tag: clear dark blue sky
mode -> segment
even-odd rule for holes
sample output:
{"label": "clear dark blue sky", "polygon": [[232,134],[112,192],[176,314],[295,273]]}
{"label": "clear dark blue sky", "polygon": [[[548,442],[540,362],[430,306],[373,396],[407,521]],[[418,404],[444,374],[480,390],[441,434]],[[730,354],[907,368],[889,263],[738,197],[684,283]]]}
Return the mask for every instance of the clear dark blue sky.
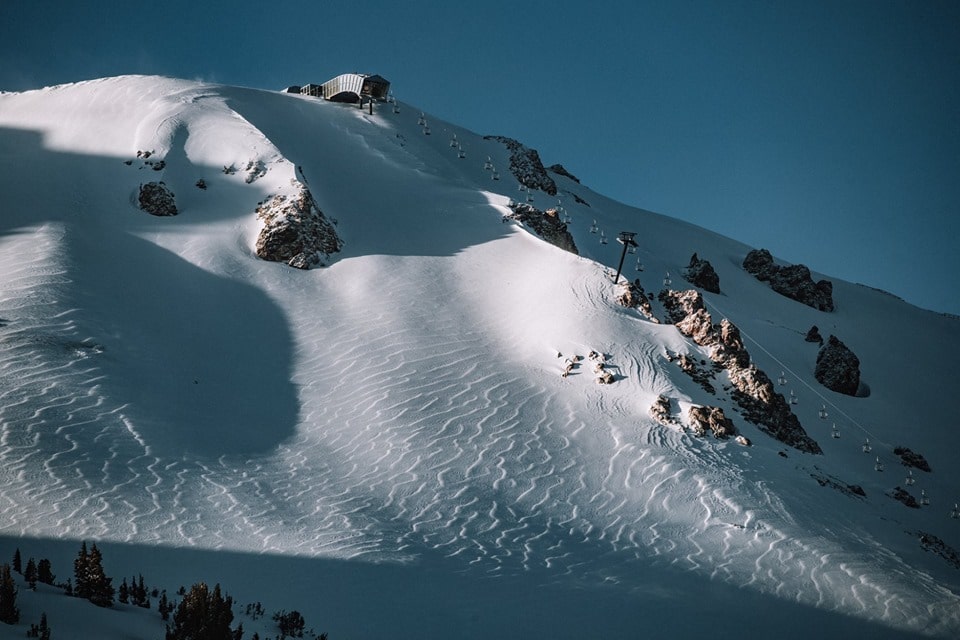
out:
{"label": "clear dark blue sky", "polygon": [[829,275],[882,288],[927,308],[960,314],[960,3],[954,0],[603,1],[363,1],[96,1],[1,0],[0,5],[0,90],[17,90],[127,73],[161,74],[263,88],[325,80],[344,71],[376,72],[390,79],[398,98],[477,132],[510,135],[539,150],[546,163],[561,162],[591,188],[621,201],[691,221]]}

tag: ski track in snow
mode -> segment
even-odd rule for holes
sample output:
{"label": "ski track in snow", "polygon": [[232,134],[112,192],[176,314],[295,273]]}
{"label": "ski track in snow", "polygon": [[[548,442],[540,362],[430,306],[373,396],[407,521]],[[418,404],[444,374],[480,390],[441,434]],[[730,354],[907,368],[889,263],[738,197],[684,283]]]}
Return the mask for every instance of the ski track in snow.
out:
{"label": "ski track in snow", "polygon": [[[138,429],[134,411],[102,391],[100,358],[109,358],[90,337],[78,334],[74,309],[62,308],[54,293],[70,286],[70,268],[62,254],[64,227],[51,222],[31,234],[0,236],[0,423],[0,530],[6,534],[113,540],[401,562],[437,554],[481,576],[535,572],[543,582],[615,582],[630,590],[646,565],[667,565],[802,603],[937,633],[959,628],[956,597],[891,554],[863,555],[797,527],[788,505],[729,461],[737,447],[698,440],[639,415],[625,394],[599,388],[588,373],[560,381],[552,361],[535,370],[444,305],[421,304],[424,284],[443,270],[406,273],[403,259],[381,265],[374,271],[398,274],[384,282],[367,282],[362,295],[330,284],[344,264],[304,280],[302,295],[282,301],[295,339],[294,382],[299,391],[300,413],[296,432],[271,450],[257,455],[159,457]],[[655,343],[639,341],[612,354],[622,376],[647,390],[672,389]],[[595,281],[583,279],[570,284],[586,322],[606,305]],[[289,273],[259,265],[253,276],[267,292]],[[318,298],[338,312],[327,314],[316,308]],[[842,532],[850,539],[864,536],[852,528]]]}

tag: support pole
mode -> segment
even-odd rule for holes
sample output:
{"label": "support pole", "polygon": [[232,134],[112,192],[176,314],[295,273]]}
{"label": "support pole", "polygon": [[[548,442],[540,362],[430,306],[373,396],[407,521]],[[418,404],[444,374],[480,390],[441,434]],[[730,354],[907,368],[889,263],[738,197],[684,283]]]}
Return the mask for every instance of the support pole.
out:
{"label": "support pole", "polygon": [[618,266],[616,274],[613,280],[614,284],[618,283],[626,253],[631,246],[635,247],[639,245],[634,240],[635,232],[631,232],[621,231],[616,240],[623,245],[623,249]]}

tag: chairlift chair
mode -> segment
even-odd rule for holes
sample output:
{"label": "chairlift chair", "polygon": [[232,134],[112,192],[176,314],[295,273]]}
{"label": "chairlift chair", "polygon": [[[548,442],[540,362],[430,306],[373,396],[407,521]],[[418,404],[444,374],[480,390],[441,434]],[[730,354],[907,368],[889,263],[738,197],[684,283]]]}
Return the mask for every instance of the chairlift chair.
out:
{"label": "chairlift chair", "polygon": [[883,464],[880,459],[878,455],[876,458],[875,467],[875,471],[881,472],[885,469],[884,468]]}
{"label": "chairlift chair", "polygon": [[864,444],[862,445],[862,449],[864,453],[868,453],[872,451],[872,448],[869,441],[869,438],[866,438]]}
{"label": "chairlift chair", "polygon": [[672,282],[670,278],[670,276],[669,271],[667,271],[663,280],[663,287],[667,287],[671,286]]}
{"label": "chairlift chair", "polygon": [[912,473],[912,472],[913,471],[908,469],[908,473],[906,478],[905,479],[905,484],[910,485],[916,484],[915,483],[915,479]]}

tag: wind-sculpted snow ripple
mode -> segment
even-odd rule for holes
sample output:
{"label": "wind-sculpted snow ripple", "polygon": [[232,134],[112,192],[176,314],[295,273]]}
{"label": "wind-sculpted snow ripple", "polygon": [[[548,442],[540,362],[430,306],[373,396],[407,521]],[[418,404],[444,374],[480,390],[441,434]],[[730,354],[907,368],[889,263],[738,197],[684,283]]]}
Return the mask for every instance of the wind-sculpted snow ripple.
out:
{"label": "wind-sculpted snow ripple", "polygon": [[[881,572],[907,570],[896,557],[867,560],[837,543],[805,534],[788,516],[797,506],[778,503],[764,484],[749,481],[732,459],[735,446],[694,439],[633,412],[629,398],[602,390],[586,376],[561,381],[554,371],[533,370],[464,321],[455,309],[419,304],[420,290],[403,282],[423,282],[424,276],[394,279],[384,285],[385,297],[364,305],[342,299],[338,314],[317,314],[307,295],[286,308],[295,329],[300,424],[295,434],[261,456],[158,458],[120,402],[99,394],[96,345],[77,337],[70,310],[28,295],[42,282],[67,278],[66,272],[48,268],[57,238],[51,229],[43,270],[27,263],[11,270],[0,300],[0,317],[8,319],[0,345],[2,510],[4,531],[66,537],[110,539],[401,562],[436,554],[470,572],[492,576],[536,572],[539,581],[613,583],[643,591],[635,576],[651,563],[691,572],[809,604],[883,619],[912,629],[933,619],[924,601],[950,601],[933,581],[910,591]],[[621,370],[659,388],[668,383],[651,344],[638,344]],[[580,394],[565,392],[561,383],[590,385]],[[347,292],[323,291],[333,305]]]}

